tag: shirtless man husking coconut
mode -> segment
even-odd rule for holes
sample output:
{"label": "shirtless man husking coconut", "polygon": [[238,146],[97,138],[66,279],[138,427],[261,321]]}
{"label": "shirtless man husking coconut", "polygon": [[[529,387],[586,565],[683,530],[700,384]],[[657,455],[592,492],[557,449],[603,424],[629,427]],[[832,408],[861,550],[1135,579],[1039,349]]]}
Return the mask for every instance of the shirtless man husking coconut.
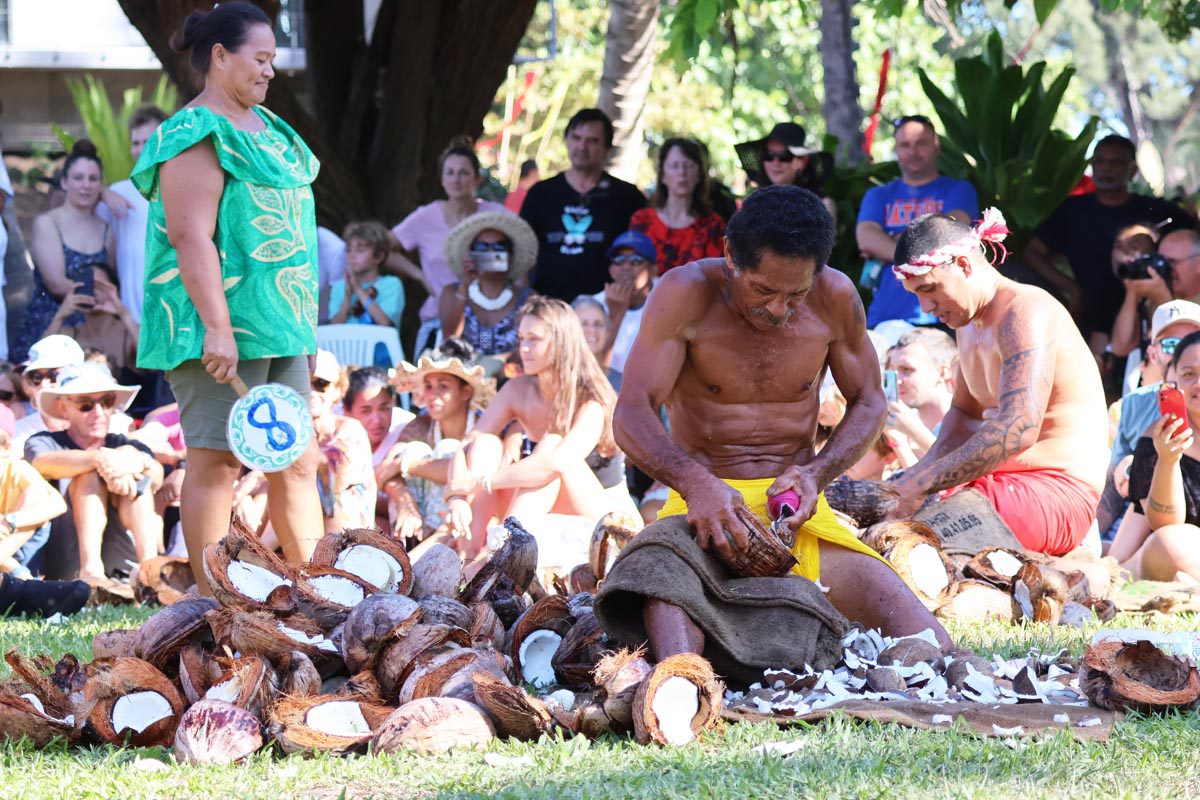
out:
{"label": "shirtless man husking coconut", "polygon": [[[829,587],[824,597],[849,619],[893,637],[932,629],[943,649],[951,647],[950,637],[887,563],[837,521],[820,491],[862,456],[880,434],[887,409],[876,354],[866,334],[864,308],[850,279],[825,265],[834,241],[833,223],[817,195],[793,186],[775,186],[754,192],[729,222],[724,258],[703,260],[672,269],[659,280],[646,305],[640,332],[628,360],[613,425],[618,444],[641,469],[673,489],[660,517],[638,537],[674,530],[676,551],[689,547],[727,555],[747,546],[747,528],[736,515],[748,511],[767,523],[766,498],[792,488],[801,497],[799,511],[785,522],[796,533],[794,574]],[[609,631],[619,630],[627,641],[643,635],[659,660],[681,652],[706,653],[706,637],[717,636],[735,654],[745,637],[785,639],[803,634],[796,630],[708,630],[678,605],[665,601],[657,584],[674,584],[675,577],[664,570],[655,576],[652,564],[627,558],[632,543],[613,565],[597,600],[597,614]],[[814,448],[821,380],[827,368],[848,401],[845,417],[819,454]],[[720,603],[747,589],[725,590],[709,581],[705,593]],[[795,577],[759,579],[777,587],[805,583]],[[665,404],[670,422],[669,435],[657,413]]]}

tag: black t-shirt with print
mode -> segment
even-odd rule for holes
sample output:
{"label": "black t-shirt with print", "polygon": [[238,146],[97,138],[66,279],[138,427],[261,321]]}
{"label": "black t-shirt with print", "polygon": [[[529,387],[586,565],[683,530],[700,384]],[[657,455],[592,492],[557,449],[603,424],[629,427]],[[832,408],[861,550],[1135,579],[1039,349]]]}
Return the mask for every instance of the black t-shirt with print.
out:
{"label": "black t-shirt with print", "polygon": [[646,204],[646,198],[636,186],[605,173],[593,189],[581,195],[568,182],[564,172],[531,186],[523,202],[521,214],[538,236],[539,252],[532,286],[538,293],[570,302],[580,295],[598,293],[609,280],[607,250],[614,238],[627,229],[631,215]]}

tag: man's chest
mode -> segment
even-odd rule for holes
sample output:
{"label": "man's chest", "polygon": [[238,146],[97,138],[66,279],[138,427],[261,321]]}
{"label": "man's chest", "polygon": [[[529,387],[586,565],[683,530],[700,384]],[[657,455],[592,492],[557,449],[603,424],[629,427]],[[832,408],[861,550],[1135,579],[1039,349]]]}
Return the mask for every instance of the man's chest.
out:
{"label": "man's chest", "polygon": [[772,331],[765,333],[712,326],[697,328],[688,340],[687,361],[689,371],[696,388],[717,399],[727,402],[793,402],[817,388],[829,357],[830,338],[827,330],[813,329],[806,332]]}

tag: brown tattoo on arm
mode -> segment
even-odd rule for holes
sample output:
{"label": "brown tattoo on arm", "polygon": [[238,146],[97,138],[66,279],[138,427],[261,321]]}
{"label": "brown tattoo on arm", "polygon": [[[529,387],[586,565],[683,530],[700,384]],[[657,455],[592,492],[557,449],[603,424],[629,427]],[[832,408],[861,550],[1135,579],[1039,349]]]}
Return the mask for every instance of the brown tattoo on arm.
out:
{"label": "brown tattoo on arm", "polygon": [[1164,504],[1157,501],[1150,497],[1147,504],[1148,510],[1164,514],[1173,514],[1177,512],[1178,508],[1175,504]]}

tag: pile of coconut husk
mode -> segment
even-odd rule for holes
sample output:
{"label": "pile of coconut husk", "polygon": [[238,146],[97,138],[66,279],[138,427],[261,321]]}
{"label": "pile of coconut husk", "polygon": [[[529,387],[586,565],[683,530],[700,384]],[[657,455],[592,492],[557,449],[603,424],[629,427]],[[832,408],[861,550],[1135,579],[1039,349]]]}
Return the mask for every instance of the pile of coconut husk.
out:
{"label": "pile of coconut husk", "polygon": [[925,606],[941,619],[965,621],[998,620],[1008,622],[1032,621],[1081,627],[1087,624],[1111,619],[1118,611],[1112,599],[1120,579],[1116,569],[1104,585],[1094,586],[1082,571],[1060,567],[1065,561],[1021,550],[988,546],[972,556],[947,554],[937,533],[923,522],[897,521],[875,524],[862,535],[862,541],[887,558]]}
{"label": "pile of coconut husk", "polygon": [[480,747],[498,735],[527,739],[550,733],[591,736],[630,730],[643,742],[681,743],[717,721],[723,688],[704,659],[684,655],[651,667],[639,652],[612,652],[592,612],[591,593],[547,594],[536,584],[537,542],[511,517],[503,547],[467,582],[457,553],[442,545],[432,545],[413,562],[400,544],[375,530],[349,530],[324,537],[309,564],[287,563],[241,528],[206,549],[203,567],[214,597],[181,592],[168,561],[147,570],[144,596],[169,602],[138,629],[109,631],[95,636],[91,661],[67,655],[59,660],[12,651],[6,657],[15,674],[0,687],[0,738],[28,738],[40,746],[60,737],[72,743],[170,747],[186,763],[231,763],[269,746],[287,753],[382,751],[436,753],[459,747]]}

